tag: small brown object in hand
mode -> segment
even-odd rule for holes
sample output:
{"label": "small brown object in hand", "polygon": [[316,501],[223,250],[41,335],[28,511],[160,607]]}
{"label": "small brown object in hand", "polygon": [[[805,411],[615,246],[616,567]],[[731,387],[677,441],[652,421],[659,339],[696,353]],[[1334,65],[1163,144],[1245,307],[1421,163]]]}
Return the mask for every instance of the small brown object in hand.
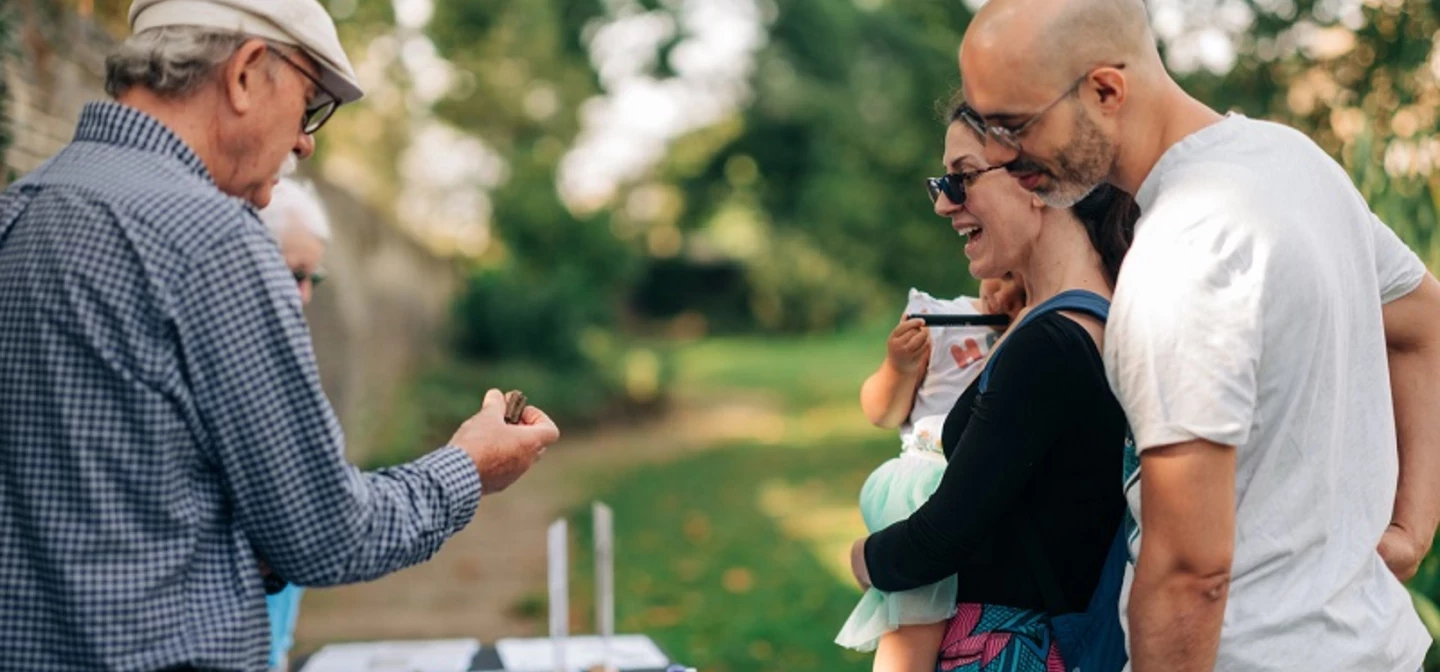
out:
{"label": "small brown object in hand", "polygon": [[505,393],[506,408],[504,418],[506,423],[511,424],[519,424],[524,411],[527,406],[527,401],[525,395],[518,390],[513,390]]}

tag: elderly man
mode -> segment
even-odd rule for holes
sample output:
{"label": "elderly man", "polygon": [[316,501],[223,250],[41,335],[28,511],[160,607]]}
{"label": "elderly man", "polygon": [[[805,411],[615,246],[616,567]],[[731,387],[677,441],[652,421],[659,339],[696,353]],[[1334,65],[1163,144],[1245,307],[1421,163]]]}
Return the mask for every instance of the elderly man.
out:
{"label": "elderly man", "polygon": [[1374,217],[1341,168],[1307,137],[1284,126],[1217,113],[1185,93],[1165,71],[1141,0],[993,0],[969,26],[959,57],[970,125],[987,140],[986,157],[1052,206],[1068,207],[1105,180],[1135,194],[1144,213],[1116,289],[1104,346],[1108,375],[1132,425],[1138,455],[1128,455],[1127,495],[1139,526],[1132,533],[1133,574],[1128,584],[1127,622],[1134,670],[1352,670],[1414,672],[1431,642],[1399,580],[1413,575],[1440,521],[1440,309],[1440,286],[1411,251]]}
{"label": "elderly man", "polygon": [[85,107],[72,145],[0,195],[0,494],[1,659],[8,670],[261,669],[269,640],[260,563],[300,586],[369,580],[425,560],[472,518],[481,493],[502,491],[524,473],[559,432],[543,413],[530,408],[519,425],[504,424],[502,394],[490,390],[479,413],[460,428],[447,446],[406,465],[364,474],[344,461],[341,431],[320,387],[295,282],[258,218],[287,154],[310,155],[314,133],[336,107],[362,95],[330,20],[316,0],[137,0],[129,13],[134,34],[107,62],[108,89],[117,100]]}

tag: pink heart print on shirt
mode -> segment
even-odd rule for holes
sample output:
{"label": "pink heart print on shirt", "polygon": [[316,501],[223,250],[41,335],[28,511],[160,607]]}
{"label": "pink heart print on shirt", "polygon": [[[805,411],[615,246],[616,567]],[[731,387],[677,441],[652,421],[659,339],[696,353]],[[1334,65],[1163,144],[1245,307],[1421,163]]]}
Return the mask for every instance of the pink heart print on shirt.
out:
{"label": "pink heart print on shirt", "polygon": [[963,343],[963,347],[959,344],[952,344],[949,351],[959,367],[964,368],[982,360],[984,356],[980,349],[979,344],[974,338],[966,338]]}

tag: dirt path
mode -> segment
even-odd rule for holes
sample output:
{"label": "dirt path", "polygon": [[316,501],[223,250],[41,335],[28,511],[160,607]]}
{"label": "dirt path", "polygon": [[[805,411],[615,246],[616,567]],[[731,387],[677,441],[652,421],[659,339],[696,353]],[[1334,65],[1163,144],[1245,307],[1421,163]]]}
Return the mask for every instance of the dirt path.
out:
{"label": "dirt path", "polygon": [[545,529],[555,518],[595,494],[586,479],[695,453],[726,442],[772,436],[783,430],[785,419],[761,399],[738,398],[723,400],[679,400],[669,414],[641,425],[564,438],[533,471],[504,493],[483,499],[471,524],[451,541],[429,562],[368,584],[306,592],[297,630],[295,654],[305,654],[330,641],[470,637],[491,641],[502,637],[540,634],[544,624],[516,613],[515,606],[545,584]]}

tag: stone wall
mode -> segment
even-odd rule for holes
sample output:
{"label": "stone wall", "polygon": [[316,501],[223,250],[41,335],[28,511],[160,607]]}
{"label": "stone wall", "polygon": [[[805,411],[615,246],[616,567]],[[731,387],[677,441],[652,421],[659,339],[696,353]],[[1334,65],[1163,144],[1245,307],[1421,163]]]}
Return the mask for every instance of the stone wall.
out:
{"label": "stone wall", "polygon": [[[459,275],[452,263],[432,255],[382,216],[333,184],[316,183],[330,213],[335,237],[325,260],[330,279],[319,288],[308,311],[324,384],[347,432],[351,460],[364,461],[373,455],[390,406],[419,363],[438,349]],[[5,111],[11,121],[13,144],[5,153],[5,167],[19,176],[35,168],[70,140],[82,105],[103,98],[104,54],[115,38],[93,22],[67,12],[47,16],[47,12],[25,2],[11,7],[17,20],[12,40],[16,51],[5,59],[4,73],[11,92]]]}
{"label": "stone wall", "polygon": [[110,36],[93,23],[62,12],[57,23],[43,10],[26,2],[10,7],[13,22],[11,40],[14,52],[5,57],[5,75],[10,86],[10,97],[6,112],[11,122],[12,144],[5,153],[6,167],[21,175],[36,167],[70,139],[81,107],[87,102],[105,97],[103,83],[105,50],[112,41]]}
{"label": "stone wall", "polygon": [[393,403],[417,365],[440,351],[451,304],[461,274],[453,264],[436,257],[398,231],[394,225],[349,194],[320,180],[315,183],[328,209],[335,234],[325,262],[330,277],[316,291],[307,312],[326,390],[345,425],[351,458],[360,462],[373,454],[378,431],[384,429]]}

